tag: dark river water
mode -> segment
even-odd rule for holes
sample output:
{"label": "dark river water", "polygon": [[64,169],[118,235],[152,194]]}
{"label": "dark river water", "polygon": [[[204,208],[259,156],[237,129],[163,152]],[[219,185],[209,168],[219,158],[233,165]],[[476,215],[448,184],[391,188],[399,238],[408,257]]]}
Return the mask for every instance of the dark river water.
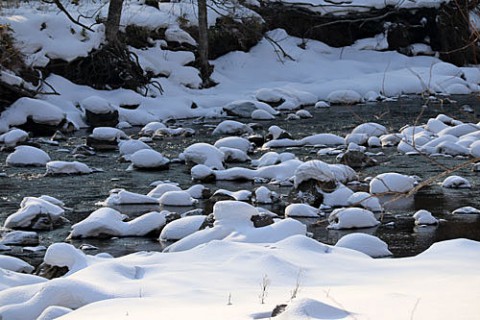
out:
{"label": "dark river water", "polygon": [[[45,168],[15,168],[5,166],[6,152],[0,152],[0,226],[8,215],[17,211],[22,198],[29,196],[49,195],[61,200],[72,210],[67,210],[65,217],[71,222],[58,229],[39,232],[41,245],[47,246],[55,242],[64,241],[69,233],[71,225],[83,219],[99,207],[95,203],[107,199],[110,189],[123,188],[129,191],[146,194],[153,188],[149,185],[154,181],[167,179],[179,183],[182,188],[186,188],[192,184],[189,169],[182,163],[173,163],[168,171],[151,172],[137,171],[126,171],[129,164],[118,161],[118,151],[99,151],[96,155],[80,160],[91,167],[102,168],[103,172],[80,176],[44,176]],[[301,219],[317,240],[333,245],[343,235],[350,232],[364,232],[375,235],[387,242],[395,257],[410,256],[422,252],[434,242],[456,238],[467,238],[480,241],[480,215],[452,215],[450,211],[463,206],[480,207],[479,192],[480,188],[479,175],[468,167],[455,173],[468,179],[473,185],[473,189],[453,190],[441,188],[437,182],[419,191],[415,196],[386,204],[386,211],[382,218],[382,226],[370,229],[335,231],[326,229],[327,222],[317,219]],[[269,126],[275,124],[290,132],[296,139],[317,133],[333,133],[345,136],[356,126],[364,122],[377,122],[383,124],[392,132],[396,132],[405,125],[422,124],[439,113],[443,113],[459,120],[477,123],[480,110],[477,96],[453,97],[458,103],[447,104],[431,100],[426,108],[421,108],[425,101],[418,97],[406,97],[396,101],[353,106],[338,106],[322,109],[306,108],[313,114],[313,118],[294,121],[283,120],[285,115],[274,121],[259,122],[263,128],[255,131],[264,135]],[[395,147],[369,150],[375,152],[383,151],[384,155],[377,157],[379,165],[357,171],[361,179],[385,172],[396,172],[420,176],[423,180],[440,173],[445,169],[426,157],[401,155]],[[210,136],[214,126],[223,119],[190,120],[177,121],[176,125],[193,128],[197,133],[191,138],[177,137],[154,140],[152,147],[173,160],[187,146],[196,142],[213,142],[219,138]],[[110,252],[114,257],[141,250],[161,251],[163,247],[155,238],[115,238],[111,239],[88,239],[71,241],[76,247],[86,242],[99,248],[98,252]],[[58,146],[42,144],[42,149],[48,152],[52,160],[74,160],[71,152],[75,146],[85,143],[87,131],[83,130],[74,134]],[[419,209],[430,210],[434,216],[446,220],[435,227],[415,227],[412,215]],[[213,190],[221,188],[230,190],[251,189],[260,186],[252,183],[218,182],[204,185]],[[316,148],[287,148],[302,160],[317,159]],[[124,206],[118,209],[132,217],[159,208],[140,206]],[[19,247],[11,252],[4,252],[22,257],[33,263],[39,263],[43,253],[22,252]],[[447,167],[453,167],[466,160],[441,157],[434,160]],[[290,189],[269,186],[269,188],[286,195]],[[256,150],[251,158],[258,158],[266,150]],[[323,161],[335,163],[335,157],[320,157]],[[133,128],[125,131],[134,136],[141,128]],[[464,104],[470,105],[474,112],[464,112]],[[167,208],[173,211],[189,210],[184,208]],[[243,122],[252,122],[247,119],[239,119]],[[280,152],[286,149],[273,150]],[[393,226],[387,222],[394,222]]]}

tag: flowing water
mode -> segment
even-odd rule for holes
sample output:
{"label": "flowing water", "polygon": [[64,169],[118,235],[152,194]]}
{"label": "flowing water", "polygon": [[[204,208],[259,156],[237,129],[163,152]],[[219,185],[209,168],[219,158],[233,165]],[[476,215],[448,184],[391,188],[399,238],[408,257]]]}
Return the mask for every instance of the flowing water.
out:
{"label": "flowing water", "polygon": [[[128,163],[118,162],[118,152],[105,151],[81,160],[91,167],[102,168],[103,172],[80,176],[44,176],[45,168],[15,168],[5,166],[6,152],[0,152],[0,224],[2,225],[8,215],[18,210],[21,200],[28,196],[50,195],[64,201],[68,209],[65,216],[71,222],[58,229],[39,232],[41,246],[66,240],[72,224],[82,220],[98,207],[97,203],[106,199],[111,189],[121,188],[146,195],[152,188],[149,183],[159,180],[170,180],[179,183],[182,188],[186,188],[192,184],[188,167],[183,164],[174,162],[168,171],[127,171]],[[321,219],[302,219],[315,239],[333,245],[343,235],[352,232],[364,232],[375,235],[386,241],[396,257],[409,256],[422,252],[434,242],[459,237],[480,240],[480,215],[452,215],[450,211],[463,206],[480,207],[480,184],[478,173],[472,171],[470,166],[455,173],[467,178],[473,185],[473,189],[451,190],[442,188],[436,183],[419,191],[415,196],[389,203],[384,198],[386,213],[381,217],[383,224],[376,228],[342,231],[327,230],[325,221]],[[290,132],[296,139],[316,133],[333,133],[345,136],[358,124],[371,121],[383,124],[392,132],[396,132],[405,125],[422,124],[430,118],[442,113],[466,122],[477,122],[480,109],[477,105],[477,98],[472,96],[454,97],[459,102],[452,104],[430,102],[426,108],[421,107],[426,102],[418,97],[406,97],[396,102],[386,102],[352,106],[338,106],[322,109],[306,108],[313,114],[313,118],[294,121],[279,120],[259,122],[264,127],[256,132],[264,134],[269,126],[275,124]],[[396,172],[418,176],[425,179],[443,172],[445,167],[454,167],[466,159],[435,158],[436,163],[427,157],[401,155],[395,148],[371,149],[374,153],[381,151],[385,154],[377,157],[380,165],[357,171],[361,179],[385,172]],[[173,160],[186,147],[196,142],[214,142],[218,137],[210,136],[214,126],[223,119],[179,120],[176,125],[194,128],[197,133],[191,138],[177,137],[154,140],[152,147]],[[73,240],[75,247],[85,242],[99,248],[98,252],[110,252],[114,257],[141,250],[161,251],[164,245],[153,238],[134,238],[93,239]],[[74,160],[71,152],[75,146],[85,143],[88,132],[83,130],[76,133],[58,146],[42,144],[42,149],[48,152],[53,160]],[[427,209],[438,218],[446,220],[437,226],[427,227],[414,226],[413,213],[420,209]],[[213,190],[221,188],[230,190],[251,189],[260,186],[249,182],[218,182],[204,185]],[[278,152],[286,150],[295,153],[302,160],[317,159],[317,148],[304,147],[274,150]],[[159,208],[154,206],[124,206],[116,208],[132,217]],[[18,255],[36,264],[40,261],[43,253],[33,253],[18,248],[6,254]],[[289,188],[267,186],[282,194],[288,194]],[[463,104],[469,104],[474,112],[463,112]],[[126,129],[127,134],[135,135],[140,128]],[[266,150],[256,150],[252,158],[258,158]],[[334,156],[320,158],[327,162],[335,162]],[[166,208],[176,212],[192,208]],[[393,226],[386,222],[394,222]]]}

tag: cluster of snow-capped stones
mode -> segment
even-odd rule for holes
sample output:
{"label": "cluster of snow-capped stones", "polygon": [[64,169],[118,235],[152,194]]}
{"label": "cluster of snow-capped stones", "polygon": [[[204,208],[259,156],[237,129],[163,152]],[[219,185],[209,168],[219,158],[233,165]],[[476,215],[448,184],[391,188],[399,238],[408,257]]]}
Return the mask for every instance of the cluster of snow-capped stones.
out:
{"label": "cluster of snow-capped stones", "polygon": [[469,156],[478,157],[480,154],[480,144],[476,142],[480,136],[480,125],[473,123],[465,123],[440,113],[437,117],[429,119],[425,125],[409,126],[401,130],[399,134],[401,139],[398,145],[398,150],[404,153],[411,154],[424,153],[432,156],[439,154],[451,156]]}
{"label": "cluster of snow-capped stones", "polygon": [[267,243],[279,241],[293,235],[306,235],[306,226],[300,222],[289,218],[277,221],[270,225],[256,229],[251,219],[254,216],[259,215],[259,211],[251,205],[244,202],[234,201],[220,201],[215,204],[213,210],[213,214],[215,221],[212,228],[204,229],[193,233],[184,237],[166,248],[164,252],[175,252],[188,250],[201,244],[215,240],[221,240],[241,242],[260,243]]}
{"label": "cluster of snow-capped stones", "polygon": [[191,128],[187,128],[179,127],[173,128],[169,127],[163,123],[158,121],[154,121],[147,124],[140,130],[139,135],[142,137],[147,137],[155,139],[167,136],[173,137],[174,136],[191,136],[195,134],[195,130]]}
{"label": "cluster of snow-capped stones", "polygon": [[267,103],[254,100],[238,100],[230,103],[223,107],[223,111],[228,115],[233,116],[237,116],[247,118],[251,118],[255,120],[270,120],[276,118],[274,117],[280,113],[273,108]]}
{"label": "cluster of snow-capped stones", "polygon": [[64,222],[64,218],[63,216],[65,211],[63,208],[64,204],[57,199],[47,196],[42,196],[40,197],[25,197],[20,204],[20,209],[16,212],[8,216],[4,223],[4,227],[12,229],[19,228],[27,228],[41,230],[50,229]]}

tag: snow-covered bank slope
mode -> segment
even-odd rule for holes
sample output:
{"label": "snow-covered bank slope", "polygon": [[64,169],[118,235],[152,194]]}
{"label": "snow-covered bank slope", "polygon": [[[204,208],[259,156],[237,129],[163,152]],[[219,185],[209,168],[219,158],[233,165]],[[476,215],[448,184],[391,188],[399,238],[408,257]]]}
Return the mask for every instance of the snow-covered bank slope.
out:
{"label": "snow-covered bank slope", "polygon": [[[394,259],[373,259],[351,250],[327,246],[304,236],[294,236],[279,242],[265,245],[222,241],[214,241],[188,251],[175,253],[139,253],[115,259],[97,259],[88,263],[76,254],[74,268],[85,268],[62,279],[4,290],[0,294],[0,314],[6,319],[33,319],[49,306],[60,306],[75,309],[86,305],[61,319],[146,319],[156,315],[163,318],[182,319],[268,319],[274,307],[279,304],[288,303],[287,309],[278,319],[331,319],[334,314],[336,319],[472,319],[479,315],[480,277],[476,265],[480,257],[480,246],[478,242],[461,239],[437,243],[424,253],[414,258]],[[262,284],[266,284],[264,295],[261,288]]]}

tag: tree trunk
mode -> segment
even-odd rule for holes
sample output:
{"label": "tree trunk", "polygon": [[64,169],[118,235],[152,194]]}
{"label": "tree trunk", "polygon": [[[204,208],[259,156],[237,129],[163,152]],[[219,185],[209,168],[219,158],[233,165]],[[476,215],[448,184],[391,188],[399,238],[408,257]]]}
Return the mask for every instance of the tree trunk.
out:
{"label": "tree trunk", "polygon": [[208,58],[208,50],[209,52],[208,44],[208,30],[207,9],[207,5],[206,0],[198,0],[198,22],[199,28],[198,47],[199,61],[200,73],[203,83],[203,87],[207,87],[211,86],[210,76],[212,69],[209,63]]}
{"label": "tree trunk", "polygon": [[111,44],[117,42],[117,35],[118,33],[122,10],[124,0],[110,0],[109,8],[108,11],[108,15],[105,28],[106,28],[105,33],[107,42]]}

